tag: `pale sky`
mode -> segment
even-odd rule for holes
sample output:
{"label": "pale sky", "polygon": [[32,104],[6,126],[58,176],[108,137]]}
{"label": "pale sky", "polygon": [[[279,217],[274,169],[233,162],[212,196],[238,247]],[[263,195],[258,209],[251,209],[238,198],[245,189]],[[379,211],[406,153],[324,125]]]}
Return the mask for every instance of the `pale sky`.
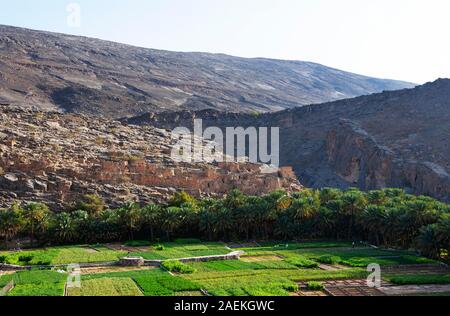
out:
{"label": "pale sky", "polygon": [[[179,51],[196,51],[222,53],[245,57],[261,57],[311,61],[365,75],[422,83],[442,77],[450,78],[450,0],[444,0],[71,0],[0,0],[0,24],[88,36],[151,48]],[[69,3],[78,3],[81,10],[80,27],[68,26],[67,19],[69,14],[66,10]]]}

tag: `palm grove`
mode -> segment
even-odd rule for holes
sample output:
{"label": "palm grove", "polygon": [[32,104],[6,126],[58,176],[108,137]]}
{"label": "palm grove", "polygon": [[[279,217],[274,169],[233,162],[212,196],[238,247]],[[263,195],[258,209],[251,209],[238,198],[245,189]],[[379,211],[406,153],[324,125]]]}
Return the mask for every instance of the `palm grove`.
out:
{"label": "palm grove", "polygon": [[196,199],[184,192],[178,193],[165,205],[152,204],[144,206],[130,202],[117,209],[108,209],[99,197],[88,195],[75,206],[64,212],[52,212],[45,204],[31,203],[26,205],[14,204],[10,208],[0,210],[0,236],[6,241],[29,237],[32,246],[79,243],[97,243],[113,241],[142,239],[151,240],[169,240],[176,237],[188,237],[209,240],[288,240],[314,239],[361,240],[382,246],[406,249],[413,248],[431,258],[449,259],[450,243],[450,206],[428,197],[410,195],[399,189],[389,189],[365,192],[354,189],[343,191],[336,189],[327,188],[320,190],[307,190],[291,194],[279,190],[264,196],[247,196],[236,190],[221,199]]}

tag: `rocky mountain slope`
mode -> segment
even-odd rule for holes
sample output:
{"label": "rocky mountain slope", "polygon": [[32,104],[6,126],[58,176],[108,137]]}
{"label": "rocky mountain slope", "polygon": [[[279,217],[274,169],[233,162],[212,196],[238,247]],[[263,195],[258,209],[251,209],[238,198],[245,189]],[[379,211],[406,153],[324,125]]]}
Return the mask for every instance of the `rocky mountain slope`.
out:
{"label": "rocky mountain slope", "polygon": [[358,187],[365,190],[388,187],[406,188],[411,193],[429,195],[450,202],[450,80],[442,79],[435,82],[407,90],[388,92],[272,113],[257,116],[248,114],[222,113],[213,111],[149,114],[140,116],[127,120],[129,124],[148,125],[169,128],[177,126],[191,126],[194,118],[202,118],[204,126],[269,126],[281,128],[281,164],[293,166],[302,184],[313,187]]}
{"label": "rocky mountain slope", "polygon": [[378,92],[413,87],[410,83],[370,78],[307,62],[264,59],[248,59],[216,54],[194,53],[180,53],[140,48],[94,39],[24,29],[0,25],[0,104],[10,104],[41,109],[95,115],[112,118],[118,118],[168,110],[191,110],[212,109],[239,112],[267,112],[281,110],[314,103],[319,103]]}
{"label": "rocky mountain slope", "polygon": [[186,191],[196,196],[220,196],[236,188],[249,194],[260,194],[278,189],[297,190],[301,188],[291,168],[283,168],[278,173],[266,174],[261,173],[260,165],[250,164],[197,164],[175,163],[170,158],[172,140],[169,132],[151,127],[126,126],[116,121],[97,119],[82,115],[39,112],[6,106],[0,106],[0,207],[9,206],[14,200],[31,201],[42,201],[57,209],[80,199],[84,194],[96,194],[102,196],[109,205],[113,206],[119,203],[133,200],[141,202],[158,201],[165,200],[178,191]]}

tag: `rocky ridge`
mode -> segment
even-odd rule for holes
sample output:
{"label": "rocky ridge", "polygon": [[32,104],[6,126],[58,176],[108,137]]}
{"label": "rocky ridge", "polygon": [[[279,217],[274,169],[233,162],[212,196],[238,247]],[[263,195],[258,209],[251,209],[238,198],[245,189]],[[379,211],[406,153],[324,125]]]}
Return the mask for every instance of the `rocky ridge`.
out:
{"label": "rocky ridge", "polygon": [[116,121],[97,119],[81,115],[40,112],[0,106],[0,208],[9,205],[15,200],[45,202],[56,208],[64,207],[76,201],[86,194],[97,194],[104,198],[107,203],[112,206],[131,200],[143,203],[166,200],[177,191],[186,191],[196,196],[221,196],[236,188],[246,193],[258,195],[278,189],[295,190],[302,189],[291,167],[282,168],[278,173],[268,174],[261,173],[260,165],[243,163],[191,164],[173,162],[170,157],[172,140],[168,131],[151,127],[128,126]]}
{"label": "rocky ridge", "polygon": [[338,187],[342,188],[355,187],[366,190],[390,187],[404,188],[410,193],[427,195],[450,202],[450,79],[440,79],[412,89],[387,92],[272,113],[257,115],[234,113],[222,113],[214,110],[155,113],[151,113],[123,120],[131,124],[170,128],[174,126],[192,126],[194,119],[202,119],[204,127],[212,126],[225,127],[241,126],[245,127],[254,126],[280,127],[280,160],[283,165],[293,166],[301,183],[309,187]]}
{"label": "rocky ridge", "polygon": [[276,60],[260,58],[248,59],[218,54],[173,52],[142,48],[94,39],[25,29],[0,25],[0,103],[44,110],[86,114],[117,119],[123,117],[135,116],[149,112],[213,109],[222,111],[245,112],[271,112],[311,104],[341,99],[378,92],[413,87],[411,83],[371,78],[342,71],[309,62]]}

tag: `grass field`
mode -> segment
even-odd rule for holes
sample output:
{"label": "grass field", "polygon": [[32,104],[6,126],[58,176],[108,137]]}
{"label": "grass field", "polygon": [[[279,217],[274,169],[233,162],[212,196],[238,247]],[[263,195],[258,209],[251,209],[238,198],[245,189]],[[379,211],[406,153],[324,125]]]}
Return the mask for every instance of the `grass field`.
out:
{"label": "grass field", "polygon": [[145,296],[173,296],[177,292],[200,291],[201,287],[192,281],[191,281],[180,276],[172,276],[166,272],[160,269],[153,269],[155,270],[113,273],[89,275],[83,276],[82,283],[88,280],[123,278],[129,278],[135,281]]}
{"label": "grass field", "polygon": [[422,285],[445,284],[450,284],[450,274],[448,275],[398,275],[385,278],[394,284],[401,285]]}
{"label": "grass field", "polygon": [[15,288],[7,295],[14,296],[60,296],[64,295],[64,287],[68,275],[52,271],[23,271],[11,275],[7,275],[0,277],[0,288],[2,288],[12,280],[15,282]]}
{"label": "grass field", "polygon": [[90,247],[84,246],[72,246],[68,247],[57,247],[48,249],[24,251],[14,253],[0,252],[0,262],[16,265],[27,266],[37,266],[58,265],[62,265],[76,263],[86,263],[103,262],[116,261],[128,254],[126,251],[111,250],[102,246],[94,246]]}
{"label": "grass field", "polygon": [[223,243],[212,243],[184,244],[181,242],[175,242],[173,243],[165,243],[160,245],[164,248],[161,250],[157,250],[157,247],[151,247],[149,251],[145,252],[133,252],[129,254],[132,256],[140,256],[148,260],[157,260],[176,259],[194,257],[198,257],[214,255],[222,255],[230,253],[231,249],[227,249]]}
{"label": "grass field", "polygon": [[80,288],[68,288],[68,296],[143,296],[142,292],[134,281],[130,278],[103,278],[101,279],[83,280]]}
{"label": "grass field", "polygon": [[[183,265],[186,274],[181,273],[176,269],[172,269],[175,274],[171,274],[160,268],[138,271],[125,271],[119,268],[109,268],[108,273],[82,274],[82,288],[68,288],[68,296],[200,296],[205,292],[217,296],[286,296],[291,295],[299,290],[298,284],[315,284],[322,281],[333,280],[365,279],[368,274],[365,268],[368,264],[375,263],[382,265],[397,265],[431,263],[435,262],[406,251],[396,251],[377,249],[362,246],[354,248],[348,243],[311,242],[286,244],[272,243],[265,243],[258,247],[250,247],[235,249],[245,251],[240,260],[189,263]],[[127,250],[134,249],[142,251],[130,251],[114,250],[99,245],[90,247],[84,246],[61,247],[15,253],[2,253],[3,261],[15,261],[20,264],[37,264],[45,261],[51,264],[85,263],[115,261],[126,255],[138,255],[148,259],[170,260],[191,257],[225,254],[232,252],[224,243],[204,243],[194,240],[180,240],[175,242],[156,245],[143,241],[127,242]],[[0,277],[0,289],[13,279],[16,286],[8,295],[15,296],[64,296],[64,287],[68,275],[63,272],[31,270]],[[450,275],[412,275],[390,274],[384,279],[397,285],[422,284],[450,284]],[[331,270],[319,269],[323,263],[335,268]]]}

